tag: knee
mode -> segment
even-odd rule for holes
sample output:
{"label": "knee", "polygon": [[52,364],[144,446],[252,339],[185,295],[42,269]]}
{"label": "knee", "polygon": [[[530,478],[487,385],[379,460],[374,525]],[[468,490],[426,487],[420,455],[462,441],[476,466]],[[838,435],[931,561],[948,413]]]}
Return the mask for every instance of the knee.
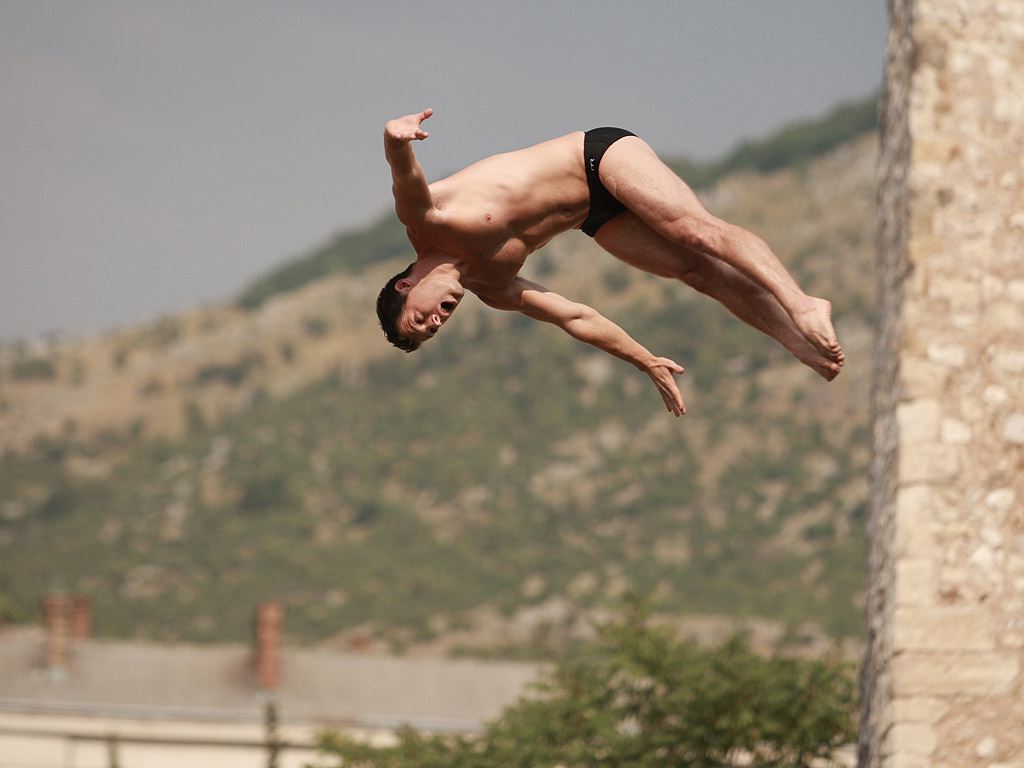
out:
{"label": "knee", "polygon": [[687,216],[676,219],[668,225],[667,237],[674,242],[704,254],[713,254],[717,252],[719,242],[721,241],[722,229],[713,218],[708,218]]}
{"label": "knee", "polygon": [[688,264],[686,268],[675,275],[680,281],[700,292],[706,294],[712,292],[712,287],[716,282],[717,268],[710,258],[703,258]]}

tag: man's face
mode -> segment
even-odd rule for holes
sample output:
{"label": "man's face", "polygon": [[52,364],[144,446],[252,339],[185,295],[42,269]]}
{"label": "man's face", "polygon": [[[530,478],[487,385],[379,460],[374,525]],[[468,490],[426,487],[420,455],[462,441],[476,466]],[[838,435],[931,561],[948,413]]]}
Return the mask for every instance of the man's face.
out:
{"label": "man's face", "polygon": [[398,322],[399,329],[403,335],[421,343],[433,337],[456,309],[464,294],[464,290],[458,281],[428,275],[418,281],[408,278],[398,281],[395,289],[406,296],[406,303]]}

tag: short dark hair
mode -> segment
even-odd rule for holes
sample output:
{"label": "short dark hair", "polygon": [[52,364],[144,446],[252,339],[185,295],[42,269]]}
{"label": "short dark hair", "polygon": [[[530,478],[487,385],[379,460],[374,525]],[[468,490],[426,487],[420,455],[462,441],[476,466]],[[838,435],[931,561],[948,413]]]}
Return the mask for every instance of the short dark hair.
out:
{"label": "short dark hair", "polygon": [[414,261],[407,268],[390,279],[378,295],[376,309],[381,327],[388,341],[399,349],[409,353],[416,350],[421,346],[419,342],[403,335],[398,328],[398,320],[406,303],[406,296],[395,289],[398,281],[409,276],[415,263]]}

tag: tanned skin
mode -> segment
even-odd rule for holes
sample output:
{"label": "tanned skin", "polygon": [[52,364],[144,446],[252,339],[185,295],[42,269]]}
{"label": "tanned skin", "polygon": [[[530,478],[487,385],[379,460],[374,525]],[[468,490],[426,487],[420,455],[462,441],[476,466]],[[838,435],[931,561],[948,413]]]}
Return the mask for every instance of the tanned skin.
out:
{"label": "tanned skin", "polygon": [[[407,298],[398,322],[402,335],[419,342],[428,341],[451,316],[468,290],[492,308],[516,312],[556,325],[575,338],[629,363],[650,376],[669,412],[679,417],[686,410],[675,377],[685,371],[676,361],[653,354],[598,311],[518,276],[527,258],[560,233],[579,228],[589,214],[590,196],[584,166],[582,130],[520,150],[488,157],[444,179],[429,184],[411,144],[429,137],[421,124],[434,113],[431,109],[386,122],[384,137],[385,154],[392,171],[395,206],[417,256],[409,276],[397,282],[395,289]],[[710,215],[690,188],[639,137],[627,136],[611,144],[601,160],[598,173],[603,184],[628,209],[600,227],[594,240],[614,257],[642,270],[681,281],[714,298],[746,323],[774,338],[802,362],[830,382],[839,373],[845,359],[831,321],[831,303],[805,294],[764,241],[751,232]]]}

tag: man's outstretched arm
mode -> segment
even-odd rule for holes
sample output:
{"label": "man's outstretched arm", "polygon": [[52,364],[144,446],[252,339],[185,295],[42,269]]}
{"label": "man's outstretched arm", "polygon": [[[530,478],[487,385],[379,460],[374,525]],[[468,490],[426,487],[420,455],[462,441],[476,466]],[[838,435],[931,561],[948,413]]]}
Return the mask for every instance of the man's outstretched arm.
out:
{"label": "man's outstretched arm", "polygon": [[393,183],[392,191],[395,201],[396,214],[401,222],[408,225],[421,221],[428,210],[432,209],[432,202],[425,174],[411,146],[411,141],[426,139],[430,134],[421,128],[421,123],[433,114],[432,108],[387,122],[384,133],[385,156],[391,168]]}
{"label": "man's outstretched arm", "polygon": [[685,406],[674,376],[684,372],[684,368],[668,358],[655,356],[625,332],[622,328],[587,305],[572,301],[537,284],[522,278],[516,278],[506,295],[500,299],[481,298],[487,305],[500,309],[519,311],[529,317],[556,325],[575,338],[627,362],[648,375],[659,391],[668,410],[676,416],[685,415]]}

